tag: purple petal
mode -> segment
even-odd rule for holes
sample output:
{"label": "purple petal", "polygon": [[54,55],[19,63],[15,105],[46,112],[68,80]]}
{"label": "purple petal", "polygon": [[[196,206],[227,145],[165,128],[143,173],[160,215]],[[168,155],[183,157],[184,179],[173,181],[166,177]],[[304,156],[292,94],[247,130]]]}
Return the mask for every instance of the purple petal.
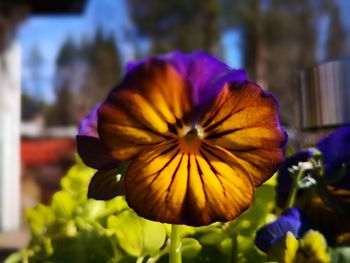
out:
{"label": "purple petal", "polygon": [[296,165],[300,162],[304,162],[306,161],[313,156],[313,150],[309,149],[305,149],[300,151],[293,155],[285,159],[278,171],[277,184],[277,190],[276,188],[277,194],[277,204],[278,206],[283,208],[288,197],[292,183],[293,179],[292,176],[288,170],[290,168],[294,165]]}
{"label": "purple petal", "polygon": [[[195,52],[190,54],[186,54],[176,51],[157,57],[157,58],[165,61],[171,64],[185,77],[193,84],[193,98],[195,106],[199,106],[207,103],[219,93],[226,82],[241,82],[247,80],[244,70],[233,70],[226,65],[215,58],[203,52]],[[148,59],[138,61],[129,63],[126,70],[129,72],[139,65],[146,62]]]}
{"label": "purple petal", "polygon": [[116,167],[119,165],[119,162],[114,159],[109,153],[106,149],[99,137],[97,130],[97,112],[101,104],[97,104],[93,109],[90,114],[83,119],[80,125],[78,133],[76,137],[77,145],[77,150],[79,155],[85,164],[95,169],[108,169]]}
{"label": "purple petal", "polygon": [[116,177],[118,173],[118,168],[114,169],[104,170],[97,171],[90,181],[88,192],[88,198],[92,198],[98,200],[109,200],[117,196],[124,195],[125,193],[124,181],[123,177],[119,182]]}
{"label": "purple petal", "polygon": [[99,138],[99,136],[97,130],[97,112],[101,104],[97,104],[90,113],[89,115],[88,115],[81,121],[80,126],[78,131],[78,135],[90,136],[91,137]]}
{"label": "purple petal", "polygon": [[344,179],[339,182],[336,186],[350,190],[350,126],[345,126],[326,136],[318,142],[316,146],[321,152],[324,160],[325,170],[325,176],[330,177],[338,172],[342,166],[342,165],[346,165],[346,171]]}
{"label": "purple petal", "polygon": [[300,230],[302,226],[302,218],[300,210],[296,208],[290,208],[283,213],[277,220],[271,223],[264,226],[258,230],[256,235],[255,242],[256,246],[262,251],[267,252],[275,243],[283,238],[289,232],[293,233],[296,238],[299,238],[300,234]]}
{"label": "purple petal", "polygon": [[88,136],[78,135],[76,137],[78,154],[86,165],[95,169],[108,169],[117,167],[120,163],[114,159],[107,151],[101,140],[97,138]]}
{"label": "purple petal", "polygon": [[185,55],[179,52],[174,52],[172,62],[177,69],[191,81],[194,87],[194,101],[195,105],[201,105],[206,103],[209,101],[219,93],[223,87],[225,83],[232,82],[241,82],[247,80],[244,70],[233,70],[226,65],[215,58],[203,52],[195,52],[185,57]]}

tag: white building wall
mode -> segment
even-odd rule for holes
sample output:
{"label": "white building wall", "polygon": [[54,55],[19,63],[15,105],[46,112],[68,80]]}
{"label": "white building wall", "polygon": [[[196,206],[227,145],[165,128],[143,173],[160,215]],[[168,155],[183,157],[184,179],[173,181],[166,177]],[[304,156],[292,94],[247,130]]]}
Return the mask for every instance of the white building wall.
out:
{"label": "white building wall", "polygon": [[0,231],[7,231],[19,229],[20,224],[20,138],[20,107],[21,103],[20,99],[21,89],[21,54],[19,44],[13,41],[5,51],[0,54]]}

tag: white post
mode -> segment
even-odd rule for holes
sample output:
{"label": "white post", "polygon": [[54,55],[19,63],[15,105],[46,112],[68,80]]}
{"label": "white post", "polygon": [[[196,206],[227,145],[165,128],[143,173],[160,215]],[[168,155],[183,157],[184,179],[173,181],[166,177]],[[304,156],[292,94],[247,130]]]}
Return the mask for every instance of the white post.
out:
{"label": "white post", "polygon": [[21,205],[20,196],[20,155],[19,151],[20,147],[20,108],[21,102],[20,97],[21,91],[21,57],[19,45],[14,39],[3,52],[0,51],[0,231],[18,230],[21,222],[20,217],[20,209]]}

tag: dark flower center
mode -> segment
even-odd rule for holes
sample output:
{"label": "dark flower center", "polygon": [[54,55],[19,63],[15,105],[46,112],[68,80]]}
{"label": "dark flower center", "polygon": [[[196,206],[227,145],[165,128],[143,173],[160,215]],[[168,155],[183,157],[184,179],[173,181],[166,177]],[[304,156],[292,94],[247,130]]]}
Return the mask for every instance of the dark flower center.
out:
{"label": "dark flower center", "polygon": [[180,135],[187,143],[191,144],[197,139],[201,140],[204,136],[204,133],[202,127],[199,125],[193,125],[195,126],[186,127],[181,131]]}

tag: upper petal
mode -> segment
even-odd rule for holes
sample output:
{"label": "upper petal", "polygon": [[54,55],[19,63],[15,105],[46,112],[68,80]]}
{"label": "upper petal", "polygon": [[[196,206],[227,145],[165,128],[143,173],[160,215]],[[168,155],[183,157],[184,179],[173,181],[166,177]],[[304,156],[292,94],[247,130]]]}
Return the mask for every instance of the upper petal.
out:
{"label": "upper petal", "polygon": [[97,113],[98,109],[100,106],[100,104],[97,104],[87,116],[83,118],[80,124],[79,130],[78,131],[78,135],[87,136],[98,138],[99,138],[99,136],[97,130]]}
{"label": "upper petal", "polygon": [[239,82],[247,80],[244,70],[236,70],[232,69],[214,57],[202,52],[195,52],[187,56],[180,52],[174,52],[169,55],[169,59],[183,75],[187,76],[191,82],[194,88],[194,97],[193,97],[195,105],[201,105],[207,103],[221,91],[225,83],[232,82]]}
{"label": "upper petal", "polygon": [[[181,75],[189,80],[193,87],[193,97],[192,97],[194,105],[199,106],[208,102],[220,92],[226,82],[239,82],[247,80],[244,70],[236,70],[232,69],[214,57],[202,52],[194,52],[190,54],[185,54],[178,51],[174,51],[158,57],[157,58],[174,66]],[[144,60],[133,62],[128,64],[128,71],[132,70],[146,61]]]}
{"label": "upper petal", "polygon": [[117,167],[119,163],[116,159],[115,160],[106,149],[100,139],[94,137],[79,135],[76,136],[77,146],[77,151],[82,160],[86,165],[95,169],[109,169]]}
{"label": "upper petal", "polygon": [[78,133],[76,137],[77,145],[77,150],[79,155],[85,164],[93,168],[98,169],[108,169],[116,167],[119,165],[119,162],[114,159],[107,150],[100,139],[97,130],[97,111],[101,104],[97,104],[93,109],[81,122]]}
{"label": "upper petal", "polygon": [[183,119],[192,109],[192,89],[189,82],[175,70],[173,66],[160,60],[152,59],[135,67],[126,77],[119,87],[113,90],[106,101],[99,109],[98,118],[98,126],[99,134],[106,147],[110,150],[114,157],[120,160],[127,160],[132,158],[138,154],[148,146],[160,143],[165,140],[170,140],[174,138],[174,134],[173,125]]}
{"label": "upper petal", "polygon": [[279,124],[279,119],[278,104],[273,97],[254,84],[246,82],[226,84],[224,88],[215,100],[207,110],[200,123],[204,130],[204,138],[206,142],[212,145],[217,145],[231,152],[249,171],[254,180],[254,184],[257,186],[268,179],[276,170],[284,157],[282,149],[286,141],[286,134]]}

